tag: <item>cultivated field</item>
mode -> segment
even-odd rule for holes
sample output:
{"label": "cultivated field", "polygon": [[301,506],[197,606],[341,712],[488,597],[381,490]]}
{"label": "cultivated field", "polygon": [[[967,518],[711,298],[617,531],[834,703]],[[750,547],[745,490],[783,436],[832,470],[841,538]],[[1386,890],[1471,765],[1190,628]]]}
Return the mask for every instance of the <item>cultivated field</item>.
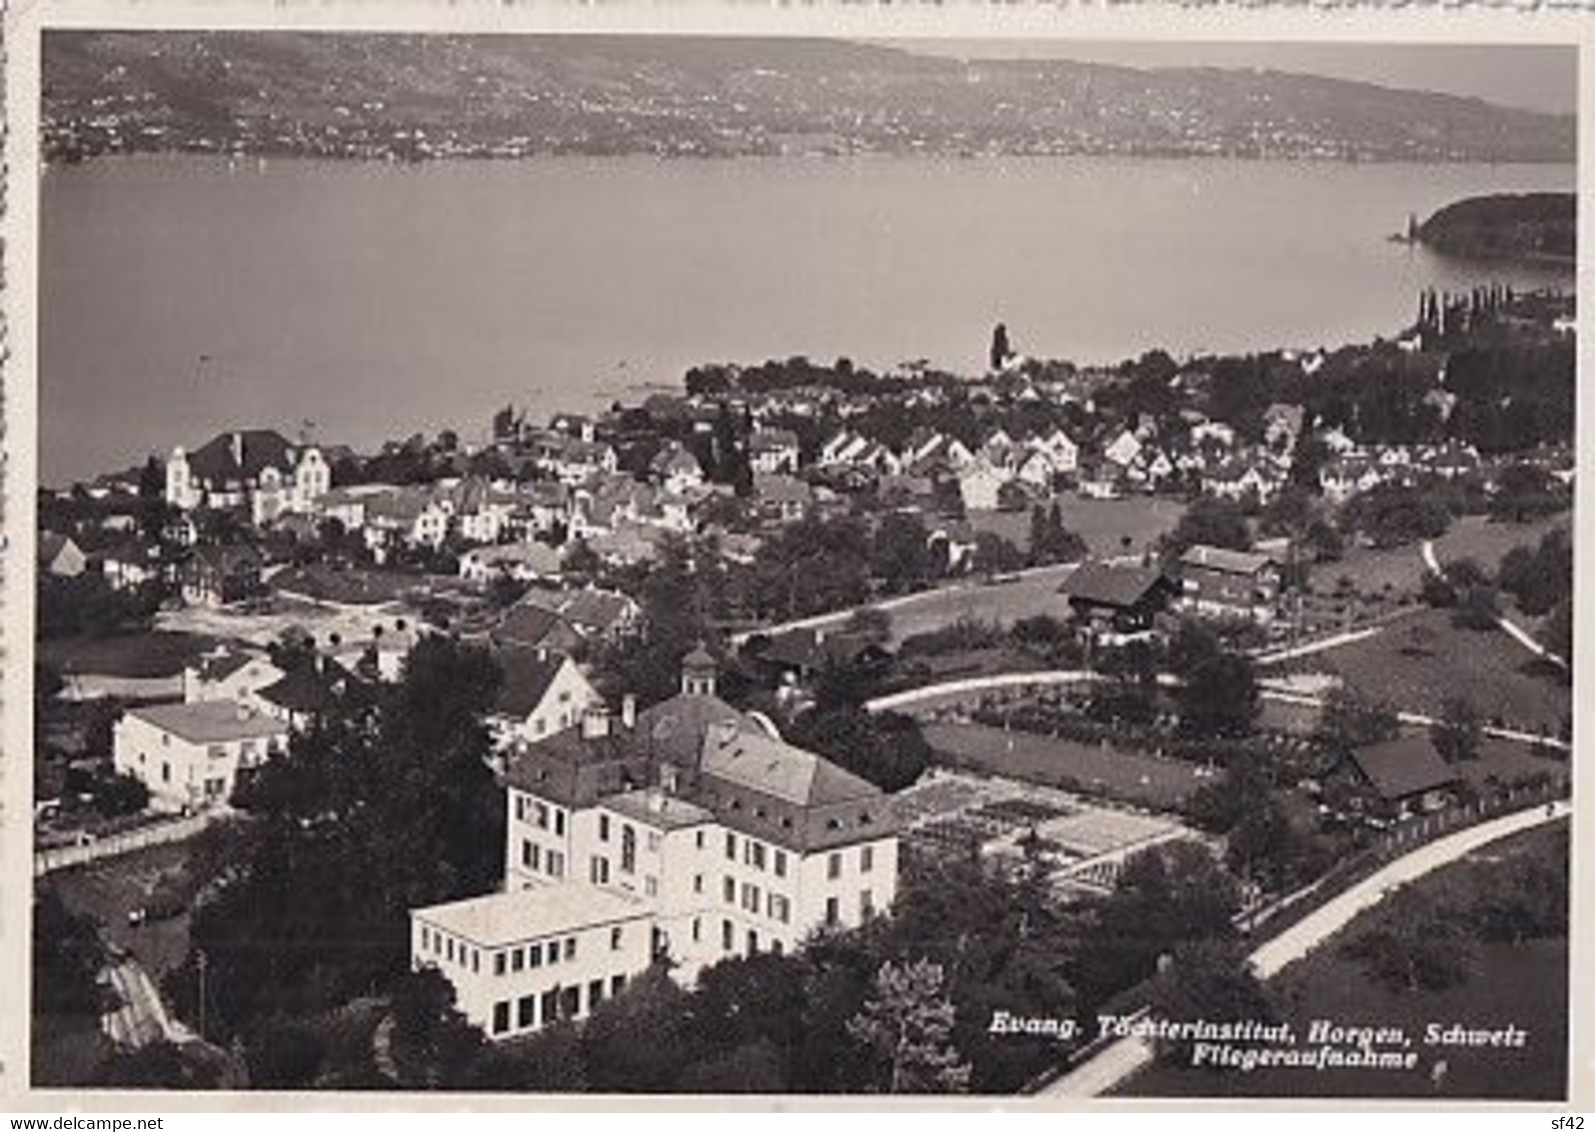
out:
{"label": "cultivated field", "polygon": [[[1175,527],[1186,509],[1185,504],[1177,500],[1144,496],[1111,500],[1085,499],[1072,492],[1058,496],[1063,525],[1083,538],[1093,556],[1115,556],[1128,553],[1139,554],[1154,548],[1161,537]],[[1028,510],[1015,512],[971,511],[967,518],[976,530],[993,532],[1015,543],[1022,550],[1028,551],[1030,514]]]}
{"label": "cultivated field", "polygon": [[59,672],[134,679],[152,679],[176,676],[218,642],[212,634],[182,630],[159,631],[123,634],[102,637],[59,638],[38,642],[37,659]]}
{"label": "cultivated field", "polygon": [[1189,763],[1049,737],[972,724],[930,724],[923,728],[926,739],[939,757],[954,764],[989,773],[1117,799],[1165,811],[1178,808],[1189,794],[1211,779],[1203,776],[1203,769]]}
{"label": "cultivated field", "polygon": [[[1425,572],[1419,544],[1385,549],[1349,546],[1342,560],[1320,565],[1313,569],[1312,584],[1318,592],[1332,592],[1342,576],[1350,578],[1357,591],[1364,594],[1386,593],[1415,595]],[[1492,573],[1502,557],[1516,545],[1535,545],[1547,531],[1571,522],[1567,513],[1520,524],[1494,521],[1484,516],[1466,516],[1454,521],[1446,534],[1435,540],[1436,556],[1442,564],[1470,557]]]}

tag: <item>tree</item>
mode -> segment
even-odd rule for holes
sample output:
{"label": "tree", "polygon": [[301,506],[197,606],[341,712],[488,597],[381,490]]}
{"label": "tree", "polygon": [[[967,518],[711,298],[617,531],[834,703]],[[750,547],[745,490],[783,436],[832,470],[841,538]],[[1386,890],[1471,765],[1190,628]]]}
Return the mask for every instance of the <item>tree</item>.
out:
{"label": "tree", "polygon": [[1483,583],[1468,586],[1457,591],[1457,600],[1451,617],[1452,623],[1458,627],[1476,631],[1488,631],[1498,628],[1500,614],[1498,594],[1495,587]]}
{"label": "tree", "polygon": [[[1267,1024],[1278,1015],[1270,995],[1251,969],[1243,950],[1232,940],[1204,940],[1176,946],[1167,968],[1154,979],[1148,999],[1154,1016],[1174,1023],[1242,1019]],[[1162,1041],[1158,1048],[1159,1058],[1169,1064],[1191,1066],[1193,1041]]]}
{"label": "tree", "polygon": [[390,993],[392,1026],[391,1045],[393,1060],[399,1070],[401,1084],[424,1089],[457,1088],[467,1079],[467,1072],[486,1040],[480,1029],[468,1022],[455,1006],[455,992],[452,984],[436,969],[429,967],[399,976]]}
{"label": "tree", "polygon": [[888,792],[895,792],[913,784],[931,764],[931,749],[914,717],[894,712],[872,714],[855,705],[826,710],[817,708],[800,715],[786,731],[794,743],[824,753],[828,760]]}
{"label": "tree", "polygon": [[1437,753],[1449,764],[1476,758],[1483,733],[1482,717],[1470,701],[1459,697],[1449,697],[1443,702],[1436,724],[1431,731],[1431,741]]}
{"label": "tree", "polygon": [[148,787],[142,780],[130,774],[118,772],[98,782],[95,789],[95,808],[103,816],[108,818],[140,813],[148,806],[150,794]]}
{"label": "tree", "polygon": [[1245,655],[1221,653],[1196,665],[1176,693],[1180,714],[1180,728],[1190,734],[1209,737],[1239,737],[1250,733],[1261,707],[1260,694],[1251,661]]}
{"label": "tree", "polygon": [[1165,550],[1170,557],[1177,558],[1193,545],[1206,545],[1237,550],[1248,550],[1252,544],[1250,531],[1242,506],[1234,501],[1210,496],[1202,496],[1192,503],[1173,530],[1165,539]]}
{"label": "tree", "polygon": [[1442,990],[1467,982],[1473,959],[1471,942],[1456,916],[1439,906],[1435,900],[1421,889],[1406,889],[1392,898],[1379,926],[1366,931],[1341,946],[1344,954],[1363,962],[1370,975],[1377,980],[1410,993]]}
{"label": "tree", "polygon": [[870,571],[889,593],[900,593],[918,588],[935,576],[935,559],[929,547],[929,534],[922,519],[915,515],[893,512],[883,517],[873,536],[870,547]]}
{"label": "tree", "polygon": [[1321,747],[1337,755],[1344,755],[1357,748],[1395,738],[1401,733],[1398,714],[1387,705],[1371,700],[1354,689],[1342,686],[1331,691],[1324,697],[1314,737]]}
{"label": "tree", "polygon": [[860,608],[850,615],[844,631],[875,644],[883,644],[890,640],[892,632],[892,620],[889,612],[877,606],[866,606]]}
{"label": "tree", "polygon": [[875,1069],[872,1081],[876,1090],[891,1093],[960,1093],[968,1091],[971,1068],[960,1059],[950,1039],[955,1017],[954,1007],[945,995],[943,966],[926,960],[902,964],[886,961],[876,973],[871,994],[860,1011],[848,1024],[848,1034],[872,1059]]}
{"label": "tree", "polygon": [[599,1005],[581,1031],[581,1046],[590,1089],[602,1092],[672,1092],[684,1069],[697,1060],[698,1049],[689,1039],[686,992],[679,988],[663,968],[657,965],[631,981],[621,994]]}
{"label": "tree", "polygon": [[32,1008],[35,1013],[79,1017],[96,1021],[108,1005],[106,988],[99,983],[99,975],[107,960],[106,949],[99,935],[99,926],[92,918],[71,911],[53,886],[47,885],[41,888],[34,902],[32,933]]}

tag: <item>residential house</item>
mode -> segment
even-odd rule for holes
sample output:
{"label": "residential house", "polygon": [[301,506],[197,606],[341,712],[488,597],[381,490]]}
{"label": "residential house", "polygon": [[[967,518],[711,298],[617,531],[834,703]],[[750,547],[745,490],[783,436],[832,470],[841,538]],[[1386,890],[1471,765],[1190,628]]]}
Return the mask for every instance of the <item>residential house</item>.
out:
{"label": "residential house", "polygon": [[755,474],[753,478],[753,501],[760,518],[767,522],[782,524],[796,522],[805,516],[814,502],[814,490],[810,485],[789,475],[773,474]]}
{"label": "residential house", "polygon": [[1123,469],[1131,467],[1140,456],[1143,445],[1141,437],[1132,429],[1124,428],[1102,449],[1102,457]]}
{"label": "residential house", "polygon": [[1463,778],[1439,756],[1428,737],[1420,731],[1407,731],[1397,738],[1353,749],[1346,758],[1331,771],[1331,775],[1341,775],[1354,784],[1370,790],[1375,799],[1402,815],[1427,813],[1446,807]]}
{"label": "residential house", "polygon": [[667,491],[679,494],[701,487],[705,479],[703,468],[697,458],[683,446],[677,443],[672,443],[660,451],[649,464],[650,477]]}
{"label": "residential house", "polygon": [[978,458],[958,473],[958,488],[966,510],[973,511],[989,511],[998,509],[1001,488],[1009,481],[1009,477],[982,457]]}
{"label": "residential house", "polygon": [[295,665],[276,681],[259,689],[253,697],[262,712],[285,723],[295,732],[302,732],[350,697],[359,694],[364,682],[338,663],[318,654],[306,662]]}
{"label": "residential house", "polygon": [[1180,591],[1175,601],[1175,609],[1202,617],[1224,620],[1243,620],[1265,625],[1272,623],[1276,616],[1281,583],[1280,567],[1269,554],[1239,551],[1199,544],[1188,548],[1181,558]]}
{"label": "residential house", "polygon": [[[465,1014],[496,1039],[540,1028],[557,1017],[580,1017],[661,957],[669,958],[671,977],[690,985],[704,968],[729,957],[794,950],[818,927],[853,928],[889,908],[897,893],[898,826],[881,791],[816,754],[784,742],[766,719],[744,714],[717,697],[714,661],[698,649],[683,662],[682,694],[644,711],[615,718],[596,708],[577,727],[511,753],[505,773],[508,820],[504,893],[480,898],[463,916],[449,906],[413,910],[412,963],[434,966],[454,984]],[[540,940],[537,971],[548,967],[550,939],[559,939],[557,965],[578,964],[593,951],[613,964],[561,981],[553,999],[544,999],[554,984],[533,983],[526,939]],[[580,897],[559,903],[562,892]]]}
{"label": "residential house", "polygon": [[1027,443],[1031,449],[1045,453],[1050,459],[1055,472],[1059,474],[1070,475],[1077,471],[1079,464],[1079,446],[1061,427],[1055,427],[1051,431],[1042,433],[1030,439]]}
{"label": "residential house", "polygon": [[497,748],[513,744],[537,742],[578,724],[586,710],[601,703],[601,697],[583,672],[569,656],[543,648],[506,648],[496,655],[504,676],[488,720]]}
{"label": "residential house", "polygon": [[136,536],[120,544],[101,551],[97,556],[101,572],[107,583],[115,590],[135,589],[160,579],[165,571],[160,545]]}
{"label": "residential house", "polygon": [[1320,486],[1326,500],[1333,504],[1340,504],[1385,482],[1390,475],[1373,461],[1361,456],[1340,456],[1325,462],[1319,473]]}
{"label": "residential house", "polygon": [[1236,501],[1254,498],[1260,502],[1267,502],[1282,484],[1283,478],[1273,465],[1261,459],[1236,456],[1208,470],[1203,474],[1203,491],[1216,497]]}
{"label": "residential house", "polygon": [[36,561],[40,572],[55,577],[77,577],[87,569],[87,557],[74,540],[68,536],[49,531],[39,531],[36,542]]}
{"label": "residential house", "polygon": [[166,812],[191,812],[227,803],[242,776],[260,767],[272,754],[285,749],[290,727],[283,721],[228,699],[141,707],[128,710],[113,727],[113,763],[117,772],[136,777],[150,789],[150,808]]}
{"label": "residential house", "polygon": [[480,585],[485,585],[502,578],[525,582],[559,579],[561,572],[562,553],[559,549],[540,542],[526,542],[473,548],[460,556],[459,573],[462,579]]}
{"label": "residential house", "polygon": [[799,438],[796,433],[787,429],[765,428],[754,431],[748,440],[748,454],[753,473],[766,475],[795,474],[799,468],[800,458]]}
{"label": "residential house", "polygon": [[1269,451],[1288,458],[1294,451],[1304,427],[1305,411],[1302,405],[1275,403],[1268,406],[1263,415],[1263,444]]}
{"label": "residential house", "polygon": [[1054,481],[1059,470],[1051,454],[1044,450],[1032,449],[1023,452],[1014,466],[1013,473],[1014,479],[1045,495],[1051,495]]}
{"label": "residential house", "polygon": [[184,702],[226,701],[248,705],[256,705],[255,695],[261,689],[281,679],[284,673],[265,653],[226,646],[219,646],[185,668],[182,677],[182,694]]}
{"label": "residential house", "polygon": [[1156,617],[1166,609],[1173,591],[1171,584],[1159,569],[1088,560],[1072,572],[1058,591],[1065,595],[1072,619],[1083,636],[1097,644],[1118,645],[1146,637],[1154,628]]}

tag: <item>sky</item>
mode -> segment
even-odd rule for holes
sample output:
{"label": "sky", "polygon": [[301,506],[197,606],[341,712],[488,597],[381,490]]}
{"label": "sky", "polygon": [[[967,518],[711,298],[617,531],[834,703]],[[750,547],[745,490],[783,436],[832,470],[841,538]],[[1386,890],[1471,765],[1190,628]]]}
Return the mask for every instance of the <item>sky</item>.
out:
{"label": "sky", "polygon": [[1292,71],[1479,98],[1502,105],[1556,113],[1573,113],[1577,107],[1577,50],[1571,47],[1521,46],[1276,43],[1117,42],[1099,41],[970,39],[930,41],[898,40],[891,45],[924,53],[966,58],[1062,58],[1139,67],[1214,66]]}

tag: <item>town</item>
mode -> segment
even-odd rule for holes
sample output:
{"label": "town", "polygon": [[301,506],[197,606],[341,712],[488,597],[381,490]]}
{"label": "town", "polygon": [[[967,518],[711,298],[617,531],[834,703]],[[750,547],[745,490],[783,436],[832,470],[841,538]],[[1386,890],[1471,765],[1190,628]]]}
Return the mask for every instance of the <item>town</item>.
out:
{"label": "town", "polygon": [[[39,1083],[281,1088],[461,1088],[622,1091],[1018,1091],[1050,1088],[1092,1053],[1083,1040],[992,1032],[992,1017],[1312,1018],[1338,1002],[1311,980],[1276,989],[1295,924],[1389,859],[1473,823],[1557,811],[1571,780],[1573,297],[1487,287],[1417,296],[1412,325],[1370,345],[1177,359],[1159,351],[1099,369],[1021,355],[1018,329],[993,328],[987,372],[971,378],[916,364],[877,374],[844,359],[699,365],[676,390],[586,416],[501,409],[478,443],[446,429],[365,451],[247,423],[37,499],[35,1078]],[[1439,907],[1323,950],[1317,979],[1350,969],[1398,1000],[1488,977],[1495,948],[1531,942],[1565,958],[1565,824],[1498,865],[1476,941]],[[1149,1091],[1219,1087],[1169,1043],[1141,1071]],[[1546,1089],[1544,1058],[1500,1087]],[[1381,1087],[1430,1090],[1422,1073]]]}

